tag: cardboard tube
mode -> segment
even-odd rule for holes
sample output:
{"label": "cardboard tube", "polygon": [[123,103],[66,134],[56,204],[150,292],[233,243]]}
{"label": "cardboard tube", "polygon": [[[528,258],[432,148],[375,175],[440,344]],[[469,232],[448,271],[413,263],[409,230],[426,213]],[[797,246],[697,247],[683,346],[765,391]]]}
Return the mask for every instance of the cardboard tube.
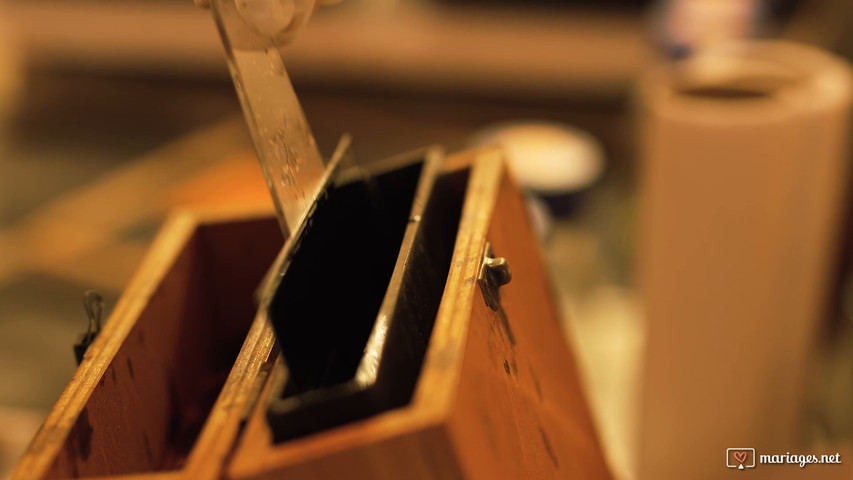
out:
{"label": "cardboard tube", "polygon": [[640,479],[719,478],[726,470],[727,448],[750,447],[765,453],[793,452],[799,447],[798,436],[807,378],[810,374],[809,354],[826,305],[848,174],[847,143],[851,97],[851,72],[845,61],[814,48],[790,43],[770,41],[734,45],[652,71],[641,80],[638,89],[643,192],[639,240],[638,278],[649,332],[641,413],[638,466]]}

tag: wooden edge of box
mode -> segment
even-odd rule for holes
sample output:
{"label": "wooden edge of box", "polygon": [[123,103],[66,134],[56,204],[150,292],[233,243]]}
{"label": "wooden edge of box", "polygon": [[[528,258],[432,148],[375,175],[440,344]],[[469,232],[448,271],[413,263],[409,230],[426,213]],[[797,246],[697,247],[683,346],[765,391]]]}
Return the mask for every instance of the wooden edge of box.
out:
{"label": "wooden edge of box", "polygon": [[265,384],[267,370],[262,367],[269,362],[275,343],[275,334],[265,315],[259,314],[255,318],[241,350],[211,411],[182,471],[182,477],[190,479],[212,479],[219,478],[230,455],[247,408],[252,400],[257,398],[259,388]]}

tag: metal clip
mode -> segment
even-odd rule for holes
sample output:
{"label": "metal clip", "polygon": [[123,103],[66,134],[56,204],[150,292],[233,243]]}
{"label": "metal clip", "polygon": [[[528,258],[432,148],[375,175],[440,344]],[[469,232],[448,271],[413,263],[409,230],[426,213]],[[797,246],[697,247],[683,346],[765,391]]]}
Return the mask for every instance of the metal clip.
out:
{"label": "metal clip", "polygon": [[507,260],[503,257],[495,257],[490,244],[487,242],[480,272],[478,279],[485,300],[488,306],[493,310],[498,311],[500,308],[500,287],[510,282],[512,278],[512,274]]}
{"label": "metal clip", "polygon": [[89,322],[87,331],[79,336],[73,347],[76,360],[78,367],[82,362],[85,354],[88,348],[94,340],[101,330],[101,318],[104,302],[102,296],[93,290],[89,290],[84,293],[83,302]]}

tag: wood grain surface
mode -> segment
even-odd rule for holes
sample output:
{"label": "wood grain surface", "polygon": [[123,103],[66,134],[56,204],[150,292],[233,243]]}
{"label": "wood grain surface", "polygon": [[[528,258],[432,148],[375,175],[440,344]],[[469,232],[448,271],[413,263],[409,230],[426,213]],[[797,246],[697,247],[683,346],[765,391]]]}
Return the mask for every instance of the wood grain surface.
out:
{"label": "wood grain surface", "polygon": [[254,321],[254,290],[283,240],[268,208],[223,219],[222,214],[178,213],[167,224],[75,375],[12,475],[12,479],[94,477],[166,472],[168,477],[215,478],[219,470],[211,471],[212,459],[224,455],[222,441],[230,435],[229,448],[240,420],[232,412],[251,390],[258,367],[250,362],[253,351],[271,348],[271,334],[261,320]]}
{"label": "wood grain surface", "polygon": [[[537,244],[530,229],[523,200],[504,168],[499,150],[464,151],[448,159],[446,167],[470,169],[459,231],[446,287],[420,377],[410,404],[360,421],[275,445],[265,418],[266,401],[260,401],[248,421],[227,473],[228,478],[249,479],[329,480],[343,478],[358,480],[535,479],[565,478],[610,479],[578,380],[573,359],[560,329]],[[513,282],[501,288],[502,309],[493,312],[485,303],[477,280],[487,242],[491,242],[497,254],[509,256],[513,271]],[[275,370],[260,399],[268,399],[283,370]]]}

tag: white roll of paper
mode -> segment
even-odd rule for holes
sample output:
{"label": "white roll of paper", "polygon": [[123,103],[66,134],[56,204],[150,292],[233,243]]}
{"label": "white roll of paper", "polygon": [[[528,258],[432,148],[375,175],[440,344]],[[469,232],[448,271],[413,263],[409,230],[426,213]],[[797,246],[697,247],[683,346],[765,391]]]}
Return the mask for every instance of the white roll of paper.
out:
{"label": "white roll of paper", "polygon": [[654,70],[641,80],[638,91],[643,193],[640,222],[638,276],[648,328],[647,354],[640,422],[639,475],[641,479],[718,478],[727,466],[727,448],[748,448],[775,453],[796,450],[806,385],[810,372],[809,356],[826,306],[848,178],[847,142],[850,130],[851,74],[847,62],[814,48],[785,42],[767,41],[733,45]]}

